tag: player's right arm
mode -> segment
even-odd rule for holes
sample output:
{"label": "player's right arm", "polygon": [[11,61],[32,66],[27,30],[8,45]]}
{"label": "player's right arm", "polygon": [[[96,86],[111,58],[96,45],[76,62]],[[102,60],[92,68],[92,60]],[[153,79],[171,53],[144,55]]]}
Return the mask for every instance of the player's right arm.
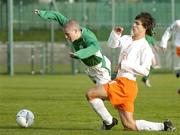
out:
{"label": "player's right arm", "polygon": [[62,26],[63,26],[70,20],[64,16],[60,13],[55,11],[47,11],[35,9],[34,12],[34,13],[38,15],[42,18],[46,20],[52,20],[56,21]]}
{"label": "player's right arm", "polygon": [[121,41],[119,41],[121,37],[122,31],[123,33],[123,28],[121,27],[115,27],[110,34],[109,38],[108,39],[108,46],[111,48],[115,48],[120,47],[120,43],[119,42]]}

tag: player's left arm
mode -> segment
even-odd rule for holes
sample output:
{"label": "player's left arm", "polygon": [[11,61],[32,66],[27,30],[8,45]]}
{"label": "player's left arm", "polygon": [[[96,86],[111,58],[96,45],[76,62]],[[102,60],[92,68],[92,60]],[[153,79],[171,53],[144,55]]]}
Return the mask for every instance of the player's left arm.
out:
{"label": "player's left arm", "polygon": [[65,16],[58,12],[54,11],[47,11],[35,9],[35,11],[34,9],[35,14],[39,15],[40,17],[46,20],[52,20],[57,21],[61,26],[65,26],[63,25],[66,24],[69,20],[69,19],[65,17]]}
{"label": "player's left arm", "polygon": [[95,55],[96,52],[100,51],[100,49],[99,45],[96,45],[99,43],[94,42],[90,42],[88,47],[86,48],[81,49],[78,51],[74,53],[74,56],[79,59],[84,59],[89,57],[93,55]]}

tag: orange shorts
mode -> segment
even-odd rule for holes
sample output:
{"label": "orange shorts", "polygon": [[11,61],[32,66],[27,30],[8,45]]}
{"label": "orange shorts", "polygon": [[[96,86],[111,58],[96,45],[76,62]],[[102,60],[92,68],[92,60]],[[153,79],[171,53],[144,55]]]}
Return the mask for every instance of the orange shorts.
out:
{"label": "orange shorts", "polygon": [[137,86],[136,81],[130,80],[126,78],[122,77],[119,77],[112,81],[103,85],[108,95],[109,99],[114,107],[115,107],[128,112],[134,112],[134,101],[137,95],[138,90]]}
{"label": "orange shorts", "polygon": [[179,58],[180,56],[180,47],[176,47],[176,54]]}

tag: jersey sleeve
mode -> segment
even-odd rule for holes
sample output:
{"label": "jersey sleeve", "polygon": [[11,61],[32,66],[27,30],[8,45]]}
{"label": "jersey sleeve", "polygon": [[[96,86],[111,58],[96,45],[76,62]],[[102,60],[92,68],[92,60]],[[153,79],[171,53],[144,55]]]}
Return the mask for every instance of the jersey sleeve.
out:
{"label": "jersey sleeve", "polygon": [[64,16],[60,13],[55,11],[40,11],[39,16],[44,19],[47,20],[53,20],[58,22],[60,26],[63,26],[70,20]]}
{"label": "jersey sleeve", "polygon": [[108,39],[108,47],[112,48],[116,48],[120,47],[120,41],[119,43],[121,36],[121,35],[116,34],[114,30],[112,30]]}
{"label": "jersey sleeve", "polygon": [[93,55],[96,55],[94,54],[100,50],[100,48],[97,41],[90,40],[92,41],[87,41],[88,47],[83,49],[78,50],[80,51],[75,52],[75,56],[80,59],[84,59],[89,57]]}
{"label": "jersey sleeve", "polygon": [[176,23],[177,22],[174,23],[166,29],[166,30],[161,39],[160,46],[160,47],[167,48],[167,45],[168,41],[172,35],[174,27],[175,27]]}

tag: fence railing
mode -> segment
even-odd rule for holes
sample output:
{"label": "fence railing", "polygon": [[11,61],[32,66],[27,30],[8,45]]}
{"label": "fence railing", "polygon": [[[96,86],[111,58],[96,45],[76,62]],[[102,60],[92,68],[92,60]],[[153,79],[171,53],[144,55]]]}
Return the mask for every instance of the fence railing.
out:
{"label": "fence railing", "polygon": [[[82,65],[79,61],[71,59],[68,54],[69,50],[71,49],[64,44],[65,43],[55,43],[54,46],[53,52],[51,52],[51,43],[43,42],[15,42],[14,47],[14,59],[13,57],[14,65],[14,72],[17,74],[23,73],[28,74],[52,74],[57,73],[59,74],[84,73],[84,69]],[[177,66],[178,60],[175,56],[175,50],[173,50],[170,44],[166,52],[167,53],[159,52],[155,52],[159,66],[161,67],[161,71],[167,70],[165,71],[171,71]],[[111,60],[112,64],[112,68],[113,70],[116,65],[118,60],[119,51],[121,50],[116,49],[114,50],[107,47],[107,43],[105,40],[104,42],[100,42],[101,47],[104,54]],[[1,44],[0,47],[0,73],[7,73],[7,45]]]}

